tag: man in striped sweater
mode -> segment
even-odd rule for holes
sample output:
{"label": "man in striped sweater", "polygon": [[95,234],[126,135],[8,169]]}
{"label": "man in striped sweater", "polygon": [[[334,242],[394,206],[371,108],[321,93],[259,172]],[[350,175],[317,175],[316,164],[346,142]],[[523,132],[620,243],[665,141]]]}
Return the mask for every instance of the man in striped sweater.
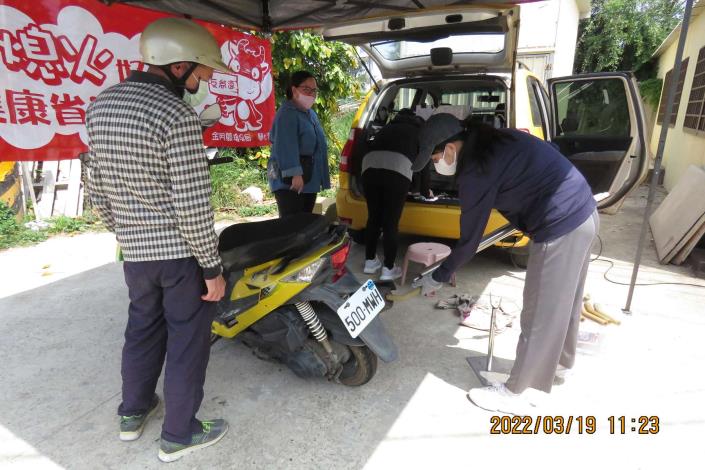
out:
{"label": "man in striped sweater", "polygon": [[155,388],[166,358],[164,386],[165,414],[158,457],[163,461],[173,461],[192,451],[216,443],[228,431],[227,423],[222,419],[202,421],[195,418],[203,397],[203,387],[210,348],[210,326],[215,313],[215,303],[223,297],[225,287],[210,204],[211,184],[198,116],[184,98],[203,90],[215,69],[226,72],[216,40],[206,29],[194,22],[178,18],[163,18],[148,25],[140,37],[140,52],[149,69],[145,72],[135,72],[126,80],[103,91],[88,108],[86,121],[90,147],[89,188],[92,202],[109,229],[115,233],[124,257],[124,273],[130,300],[122,359],[122,402],[119,407],[121,440],[128,441],[139,438],[147,421],[160,404]]}

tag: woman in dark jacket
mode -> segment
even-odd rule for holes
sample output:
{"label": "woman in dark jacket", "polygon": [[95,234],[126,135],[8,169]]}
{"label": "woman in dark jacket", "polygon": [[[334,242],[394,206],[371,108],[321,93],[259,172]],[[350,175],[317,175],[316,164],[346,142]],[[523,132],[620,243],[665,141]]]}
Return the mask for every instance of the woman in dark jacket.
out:
{"label": "woman in dark jacket", "polygon": [[270,135],[272,146],[271,156],[268,162],[268,177],[270,188],[275,195],[280,217],[303,212],[312,212],[318,190],[331,188],[327,158],[327,145],[325,134],[316,114],[312,109],[318,91],[316,79],[308,71],[298,71],[292,75],[286,91],[287,99],[280,107],[275,116]]}
{"label": "woman in dark jacket", "polygon": [[[362,163],[362,182],[368,210],[368,216],[365,234],[366,257],[363,273],[374,274],[382,267],[381,280],[386,281],[401,278],[401,269],[395,265],[398,242],[398,225],[412,178],[411,166],[418,153],[418,137],[421,121],[409,110],[401,110],[393,121],[385,126],[377,133],[369,151],[364,157]],[[384,234],[383,242],[384,248],[384,265],[375,254],[381,229]]]}
{"label": "woman in dark jacket", "polygon": [[488,410],[519,414],[528,413],[532,405],[524,392],[529,387],[549,393],[555,377],[573,367],[584,286],[592,243],[599,228],[599,220],[591,190],[581,173],[552,145],[526,133],[512,129],[498,130],[461,121],[448,113],[431,116],[422,129],[420,140],[420,154],[413,168],[420,168],[432,159],[438,173],[457,176],[461,209],[461,237],[449,256],[438,269],[415,283],[427,295],[439,289],[458,268],[470,260],[476,252],[492,209],[497,209],[514,226],[532,238],[524,291],[521,318],[521,334],[518,342],[515,362],[507,383],[471,389],[467,395],[473,403]]}

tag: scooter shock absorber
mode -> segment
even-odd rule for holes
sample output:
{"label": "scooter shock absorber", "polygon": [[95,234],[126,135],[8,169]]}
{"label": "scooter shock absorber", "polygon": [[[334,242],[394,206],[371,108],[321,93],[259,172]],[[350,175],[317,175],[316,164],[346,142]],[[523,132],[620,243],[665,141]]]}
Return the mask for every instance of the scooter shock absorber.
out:
{"label": "scooter shock absorber", "polygon": [[309,302],[298,302],[294,305],[306,323],[313,336],[324,348],[328,354],[333,354],[332,348],[327,338],[327,333]]}

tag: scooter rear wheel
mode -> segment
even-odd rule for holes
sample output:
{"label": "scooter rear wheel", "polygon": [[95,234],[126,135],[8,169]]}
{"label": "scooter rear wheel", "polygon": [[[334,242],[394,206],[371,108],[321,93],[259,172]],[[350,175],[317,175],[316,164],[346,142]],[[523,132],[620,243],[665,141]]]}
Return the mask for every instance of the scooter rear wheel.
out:
{"label": "scooter rear wheel", "polygon": [[343,369],[339,377],[340,383],[349,386],[360,386],[365,384],[370,381],[375,374],[377,369],[377,356],[365,346],[349,346],[351,353],[350,359],[343,365]]}

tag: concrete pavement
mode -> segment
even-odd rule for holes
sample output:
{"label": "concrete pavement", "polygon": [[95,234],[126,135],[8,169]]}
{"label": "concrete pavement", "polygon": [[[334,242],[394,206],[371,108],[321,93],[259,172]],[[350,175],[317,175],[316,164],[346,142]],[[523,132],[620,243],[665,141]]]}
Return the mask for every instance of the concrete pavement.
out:
{"label": "concrete pavement", "polygon": [[[258,360],[243,345],[222,340],[213,347],[200,418],[225,417],[232,429],[221,443],[171,464],[168,468],[308,469],[447,469],[492,466],[500,468],[703,468],[705,455],[700,443],[705,432],[705,381],[702,372],[705,355],[700,344],[705,334],[705,288],[678,285],[638,286],[631,316],[621,316],[622,325],[603,327],[584,321],[583,329],[600,333],[599,349],[580,356],[571,380],[551,394],[542,415],[595,416],[596,432],[579,434],[575,426],[569,435],[490,435],[491,413],[475,408],[465,397],[468,388],[479,385],[464,358],[486,352],[487,334],[459,326],[452,312],[433,309],[434,299],[418,298],[397,304],[383,317],[400,350],[399,362],[380,365],[374,380],[357,389],[320,381],[299,379],[282,366]],[[129,444],[118,441],[115,411],[120,400],[119,361],[128,299],[120,265],[113,262],[115,244],[110,234],[89,234],[73,237],[54,238],[36,247],[0,251],[0,468],[140,469],[165,468],[156,456],[162,414],[148,425],[142,439]],[[442,290],[442,297],[455,293],[492,294],[520,303],[524,272],[513,268],[501,252],[486,252],[476,258],[458,274],[458,288]],[[602,215],[603,258],[616,264],[607,276],[628,283],[646,195],[644,188],[630,198],[617,216]],[[603,274],[610,264],[602,260],[591,263],[587,287],[595,301],[623,306],[628,288],[605,281]],[[687,268],[658,265],[652,244],[647,248],[639,282],[683,282],[705,285],[704,281],[689,277]],[[518,331],[518,325],[496,337],[497,360],[512,359]],[[659,416],[659,433],[641,436],[631,431],[631,418]],[[610,433],[608,417],[626,416],[626,434]],[[353,267],[361,266],[362,250],[357,246],[350,261]]]}

